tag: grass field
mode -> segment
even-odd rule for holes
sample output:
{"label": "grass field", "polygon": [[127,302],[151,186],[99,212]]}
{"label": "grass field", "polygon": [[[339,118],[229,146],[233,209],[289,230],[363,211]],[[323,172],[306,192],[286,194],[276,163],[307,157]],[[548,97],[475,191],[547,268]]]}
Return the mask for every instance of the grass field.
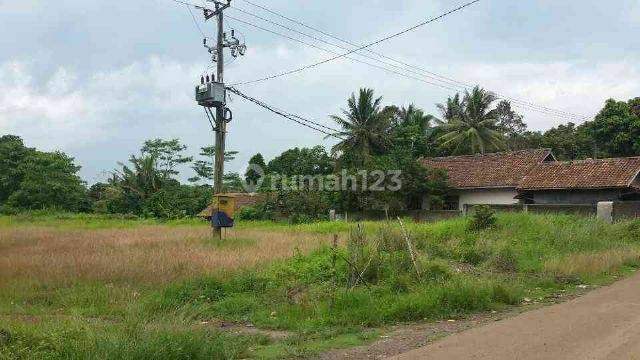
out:
{"label": "grass field", "polygon": [[[541,301],[558,293],[572,291],[579,283],[604,284],[640,265],[640,221],[631,221],[608,225],[587,217],[502,214],[493,228],[475,232],[467,230],[465,218],[429,224],[406,223],[417,253],[416,266],[411,260],[398,225],[372,222],[363,223],[364,242],[355,250],[347,246],[351,224],[325,223],[294,225],[265,222],[239,223],[222,242],[210,241],[208,224],[195,220],[169,222],[83,215],[38,213],[12,217],[0,217],[0,359],[158,359],[218,359],[310,356],[325,349],[361,344],[378,338],[390,324],[463,317],[467,314],[504,309],[522,304],[523,299]],[[355,286],[348,281],[348,263],[342,259],[352,259],[362,271],[362,280]],[[334,232],[340,234],[337,267],[331,268],[334,252],[329,247]],[[329,294],[333,294],[333,308],[328,305]]]}

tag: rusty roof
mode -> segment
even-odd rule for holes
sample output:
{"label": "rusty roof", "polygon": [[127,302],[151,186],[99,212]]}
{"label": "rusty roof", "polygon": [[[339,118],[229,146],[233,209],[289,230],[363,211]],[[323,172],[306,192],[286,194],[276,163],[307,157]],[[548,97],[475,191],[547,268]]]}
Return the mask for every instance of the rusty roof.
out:
{"label": "rusty roof", "polygon": [[622,188],[632,187],[633,183],[640,171],[640,157],[630,157],[628,158],[592,159],[586,160],[542,163],[533,169],[518,185],[518,190],[568,189]]}
{"label": "rusty roof", "polygon": [[422,159],[421,163],[427,168],[447,170],[448,178],[448,183],[451,188],[515,188],[529,172],[547,159],[555,160],[550,149],[534,149],[517,151],[494,153],[480,155],[458,156]]}

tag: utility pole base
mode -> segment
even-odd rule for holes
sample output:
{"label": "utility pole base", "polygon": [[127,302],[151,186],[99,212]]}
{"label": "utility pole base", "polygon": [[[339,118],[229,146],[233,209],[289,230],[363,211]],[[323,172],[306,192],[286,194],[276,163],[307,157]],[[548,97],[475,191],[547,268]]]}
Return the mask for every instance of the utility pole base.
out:
{"label": "utility pole base", "polygon": [[212,231],[213,240],[222,240],[222,228],[218,227],[214,227],[213,226]]}

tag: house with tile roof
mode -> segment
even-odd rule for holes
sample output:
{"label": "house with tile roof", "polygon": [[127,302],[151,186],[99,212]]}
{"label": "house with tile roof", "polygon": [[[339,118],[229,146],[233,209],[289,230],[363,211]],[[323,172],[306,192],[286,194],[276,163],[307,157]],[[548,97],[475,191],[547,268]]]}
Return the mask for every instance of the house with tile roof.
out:
{"label": "house with tile roof", "polygon": [[552,162],[541,163],[527,174],[519,183],[517,189],[523,202],[529,204],[595,204],[600,201],[613,201],[640,200],[640,157],[630,157],[628,158],[593,159],[574,161]]}
{"label": "house with tile roof", "polygon": [[[450,193],[444,208],[463,210],[470,205],[561,204],[595,204],[600,201],[629,200],[640,199],[640,158],[599,159],[563,162],[557,161],[550,149],[537,149],[476,155],[422,159],[421,163],[427,168],[444,170],[447,174]],[[422,209],[430,209],[429,199],[424,199]]]}

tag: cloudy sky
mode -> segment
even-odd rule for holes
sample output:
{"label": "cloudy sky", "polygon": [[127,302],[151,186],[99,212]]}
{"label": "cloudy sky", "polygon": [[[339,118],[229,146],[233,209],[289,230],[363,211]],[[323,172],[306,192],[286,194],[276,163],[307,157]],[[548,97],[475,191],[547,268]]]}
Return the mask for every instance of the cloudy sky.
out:
{"label": "cloudy sky", "polygon": [[[195,156],[199,147],[213,143],[213,135],[201,109],[193,101],[193,87],[210,61],[202,43],[202,37],[186,7],[169,0],[66,0],[54,2],[41,0],[0,0],[0,134],[10,133],[22,136],[27,144],[46,150],[61,150],[77,158],[83,178],[91,183],[104,179],[105,173],[137,151],[144,140],[151,138],[180,138]],[[473,6],[410,33],[376,46],[373,50],[428,71],[470,84],[479,84],[502,95],[571,114],[593,116],[607,98],[627,99],[640,94],[640,0],[522,0],[483,0]],[[328,115],[340,112],[349,94],[361,87],[373,87],[386,104],[415,104],[435,114],[435,105],[456,92],[346,59],[342,59],[294,75],[238,88],[246,93],[282,109],[330,125]],[[251,0],[273,10],[358,44],[368,43],[445,12],[464,2],[439,0],[325,0],[321,1]],[[227,167],[238,172],[252,155],[260,151],[267,159],[293,146],[331,145],[322,136],[235,97],[229,102],[235,117],[229,128],[228,149],[240,151],[239,158]],[[237,30],[250,48],[246,56],[227,63],[226,83],[251,80],[322,60],[332,55],[229,19],[226,26]],[[531,129],[543,130],[571,120],[567,117],[520,109]],[[303,37],[232,9],[225,14],[299,39]],[[233,6],[293,27],[297,26],[240,0],[233,0]],[[200,12],[194,11],[200,27],[211,37],[216,25],[202,21]],[[334,51],[342,50],[306,38],[305,40]]]}

